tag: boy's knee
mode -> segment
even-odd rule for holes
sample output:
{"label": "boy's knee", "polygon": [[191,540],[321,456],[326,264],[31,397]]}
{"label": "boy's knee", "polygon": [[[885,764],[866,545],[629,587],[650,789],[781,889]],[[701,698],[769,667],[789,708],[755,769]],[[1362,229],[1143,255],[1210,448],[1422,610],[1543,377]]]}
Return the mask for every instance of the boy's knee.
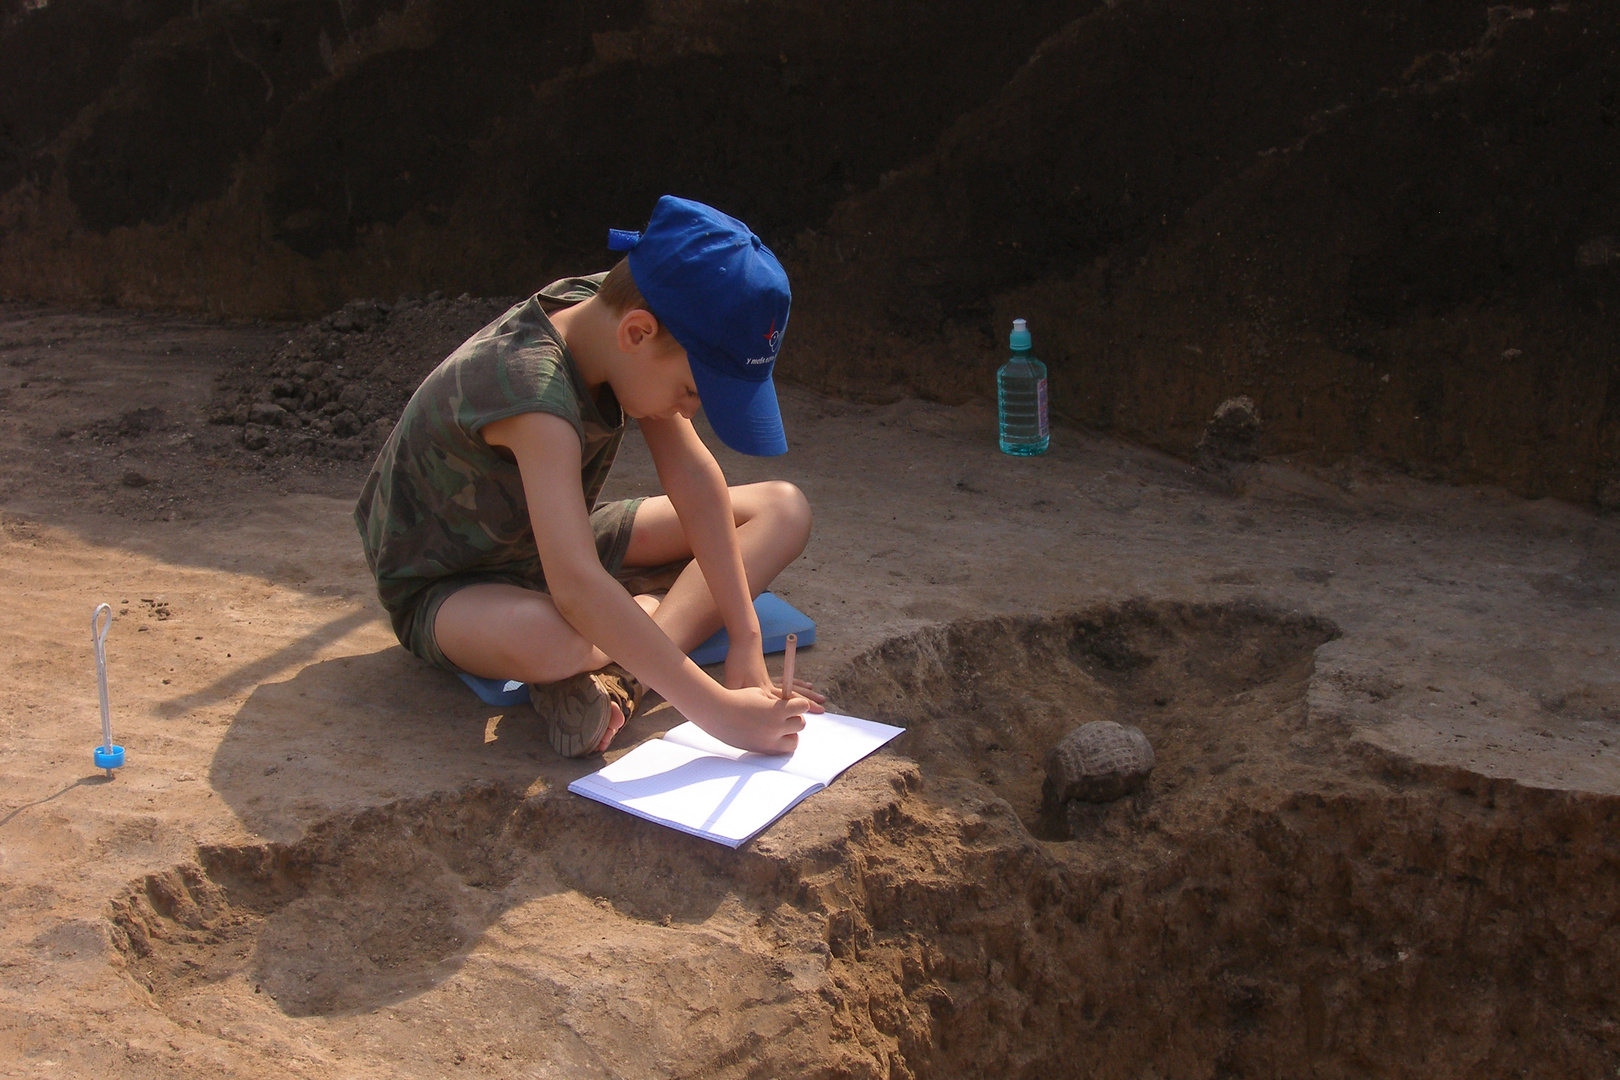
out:
{"label": "boy's knee", "polygon": [[812,512],[808,499],[795,484],[785,481],[769,481],[767,495],[770,513],[776,528],[786,535],[796,538],[801,545],[808,540],[812,522]]}

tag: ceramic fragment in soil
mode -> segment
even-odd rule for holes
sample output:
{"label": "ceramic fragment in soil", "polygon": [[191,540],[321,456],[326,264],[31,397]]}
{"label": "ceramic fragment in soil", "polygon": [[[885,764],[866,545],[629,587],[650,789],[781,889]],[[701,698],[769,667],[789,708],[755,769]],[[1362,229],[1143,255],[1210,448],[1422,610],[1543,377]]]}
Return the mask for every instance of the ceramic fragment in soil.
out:
{"label": "ceramic fragment in soil", "polygon": [[1109,802],[1140,789],[1156,764],[1151,746],[1140,729],[1108,720],[1092,720],[1063,736],[1047,755],[1043,791],[1043,809],[1049,814],[1064,814],[1068,803],[1076,801],[1094,803]]}

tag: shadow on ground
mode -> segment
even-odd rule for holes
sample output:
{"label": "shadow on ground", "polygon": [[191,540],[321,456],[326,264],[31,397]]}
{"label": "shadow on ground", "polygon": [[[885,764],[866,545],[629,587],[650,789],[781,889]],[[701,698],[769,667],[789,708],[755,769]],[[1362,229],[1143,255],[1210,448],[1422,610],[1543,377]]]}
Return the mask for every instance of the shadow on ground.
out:
{"label": "shadow on ground", "polygon": [[[181,1002],[204,986],[239,976],[292,1017],[365,1011],[421,993],[456,972],[489,926],[510,909],[560,890],[603,891],[596,874],[621,875],[623,868],[603,867],[595,853],[634,826],[631,821],[565,793],[569,780],[602,764],[561,760],[545,745],[530,707],[488,708],[454,679],[396,648],[312,663],[284,682],[262,684],[242,704],[218,750],[208,779],[247,827],[272,841],[200,846],[196,860],[135,880],[111,905],[116,935],[137,979],[161,1002]],[[641,890],[623,905],[629,917],[699,923],[710,917],[725,891],[679,889],[677,875],[665,872],[668,889]],[[632,740],[648,736],[656,720],[640,719],[631,730]],[[349,804],[332,811],[333,791],[347,792]]]}

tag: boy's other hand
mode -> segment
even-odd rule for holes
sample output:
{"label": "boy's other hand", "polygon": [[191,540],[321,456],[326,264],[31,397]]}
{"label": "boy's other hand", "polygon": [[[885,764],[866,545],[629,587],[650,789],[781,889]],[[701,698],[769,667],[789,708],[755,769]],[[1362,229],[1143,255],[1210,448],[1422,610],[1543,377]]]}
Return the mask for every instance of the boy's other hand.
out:
{"label": "boy's other hand", "polygon": [[742,689],[750,687],[774,689],[762,652],[757,647],[751,649],[740,645],[729,650],[725,661],[724,674],[724,685],[730,689]]}
{"label": "boy's other hand", "polygon": [[[814,712],[823,712],[826,699],[825,695],[815,691],[811,680],[795,677],[790,692],[796,695],[810,700],[816,706],[807,711]],[[781,691],[772,683],[770,689],[779,696]]]}
{"label": "boy's other hand", "polygon": [[[742,650],[733,650],[726,660],[724,684],[728,689],[738,689],[758,687],[780,697],[781,691],[768,672],[762,655],[756,653],[750,656]],[[792,688],[786,688],[792,693],[809,700],[813,706],[806,711],[821,712],[826,700],[825,695],[815,692],[813,681],[795,677]]]}
{"label": "boy's other hand", "polygon": [[804,728],[803,713],[823,711],[818,703],[807,697],[795,695],[782,699],[774,688],[746,687],[729,691],[720,712],[699,725],[717,738],[740,749],[769,754],[790,754],[797,748],[798,732]]}

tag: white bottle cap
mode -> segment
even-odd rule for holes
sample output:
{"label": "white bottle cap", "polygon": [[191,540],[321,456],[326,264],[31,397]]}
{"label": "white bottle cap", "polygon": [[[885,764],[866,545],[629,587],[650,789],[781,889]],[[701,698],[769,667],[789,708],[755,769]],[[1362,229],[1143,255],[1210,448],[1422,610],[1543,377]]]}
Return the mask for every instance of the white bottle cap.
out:
{"label": "white bottle cap", "polygon": [[1026,320],[1021,318],[1013,320],[1013,328],[1009,338],[1009,345],[1015,351],[1027,352],[1032,347],[1032,339],[1027,329]]}

